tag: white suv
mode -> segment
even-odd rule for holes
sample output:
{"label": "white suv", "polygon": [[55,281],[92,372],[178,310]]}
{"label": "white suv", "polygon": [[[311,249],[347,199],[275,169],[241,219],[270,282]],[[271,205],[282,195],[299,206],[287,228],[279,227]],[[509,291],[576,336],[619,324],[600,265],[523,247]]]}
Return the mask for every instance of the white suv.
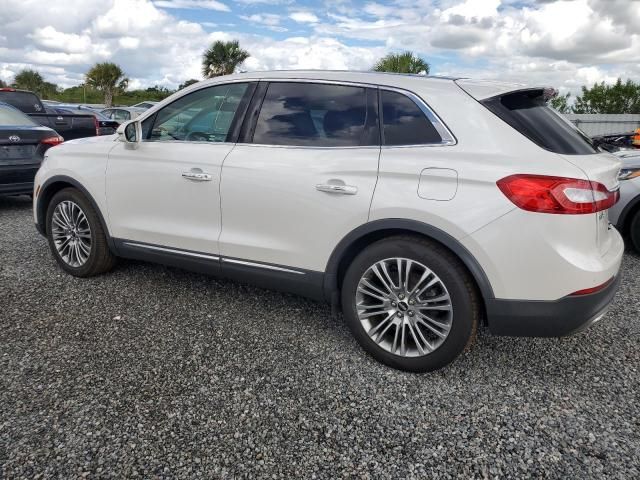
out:
{"label": "white suv", "polygon": [[261,72],[219,77],[180,91],[120,128],[117,136],[75,140],[49,150],[35,181],[34,214],[39,231],[47,237],[54,256],[64,270],[81,278],[110,270],[117,257],[141,259],[189,268],[325,300],[341,311],[358,341],[375,358],[393,367],[413,371],[433,370],[449,363],[472,342],[481,320],[497,335],[558,336],[572,333],[600,318],[615,294],[623,248],[621,237],[609,224],[606,210],[617,201],[619,160],[599,151],[570,124],[545,106],[548,90],[501,83],[378,73],[297,71],[293,72]]}

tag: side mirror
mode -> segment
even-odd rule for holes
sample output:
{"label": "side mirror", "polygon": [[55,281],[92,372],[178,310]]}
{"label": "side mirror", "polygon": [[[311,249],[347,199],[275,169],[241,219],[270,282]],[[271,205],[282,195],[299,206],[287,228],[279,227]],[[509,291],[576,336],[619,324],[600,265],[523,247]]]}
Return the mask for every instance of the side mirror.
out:
{"label": "side mirror", "polygon": [[117,129],[116,133],[118,136],[119,140],[125,142],[127,148],[137,149],[141,140],[141,126],[139,122],[133,121],[121,124]]}

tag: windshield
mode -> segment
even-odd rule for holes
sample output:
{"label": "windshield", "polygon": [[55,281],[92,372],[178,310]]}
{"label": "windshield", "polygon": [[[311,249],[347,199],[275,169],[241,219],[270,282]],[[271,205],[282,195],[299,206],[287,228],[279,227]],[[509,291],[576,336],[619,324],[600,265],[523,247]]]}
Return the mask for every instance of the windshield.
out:
{"label": "windshield", "polygon": [[38,124],[33,121],[27,116],[21,112],[14,108],[9,106],[0,104],[0,126],[34,126]]}
{"label": "windshield", "polygon": [[531,90],[514,92],[484,100],[482,104],[512,127],[544,149],[560,154],[575,155],[584,155],[598,153],[591,140],[568,120],[547,105],[542,90]]}

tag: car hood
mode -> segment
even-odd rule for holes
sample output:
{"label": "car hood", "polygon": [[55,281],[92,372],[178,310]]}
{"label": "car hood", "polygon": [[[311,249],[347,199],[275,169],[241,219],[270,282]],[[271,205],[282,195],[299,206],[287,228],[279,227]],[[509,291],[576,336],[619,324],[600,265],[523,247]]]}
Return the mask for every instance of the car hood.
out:
{"label": "car hood", "polygon": [[84,144],[91,144],[109,142],[114,142],[117,138],[117,133],[112,135],[105,135],[89,137],[80,138],[67,141],[63,143],[67,145]]}
{"label": "car hood", "polygon": [[624,166],[640,166],[640,150],[619,150],[613,154],[622,162]]}

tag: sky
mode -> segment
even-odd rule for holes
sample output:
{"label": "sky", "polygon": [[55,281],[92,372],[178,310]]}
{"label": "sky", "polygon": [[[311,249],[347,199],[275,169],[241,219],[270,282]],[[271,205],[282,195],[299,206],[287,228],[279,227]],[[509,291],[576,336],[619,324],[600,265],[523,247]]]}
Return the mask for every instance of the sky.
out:
{"label": "sky", "polygon": [[84,74],[93,63],[109,61],[120,65],[130,80],[130,89],[158,85],[172,89],[187,79],[201,79],[201,55],[213,41],[237,39],[250,56],[240,68],[248,71],[272,69],[334,69],[369,70],[382,55],[411,49],[431,65],[431,74],[496,79],[547,85],[575,93],[583,85],[601,81],[612,82],[618,77],[640,81],[640,0],[399,0],[377,1],[329,0],[0,0],[0,79],[11,81],[16,73],[25,68],[37,69],[48,81],[67,87],[82,83]]}

